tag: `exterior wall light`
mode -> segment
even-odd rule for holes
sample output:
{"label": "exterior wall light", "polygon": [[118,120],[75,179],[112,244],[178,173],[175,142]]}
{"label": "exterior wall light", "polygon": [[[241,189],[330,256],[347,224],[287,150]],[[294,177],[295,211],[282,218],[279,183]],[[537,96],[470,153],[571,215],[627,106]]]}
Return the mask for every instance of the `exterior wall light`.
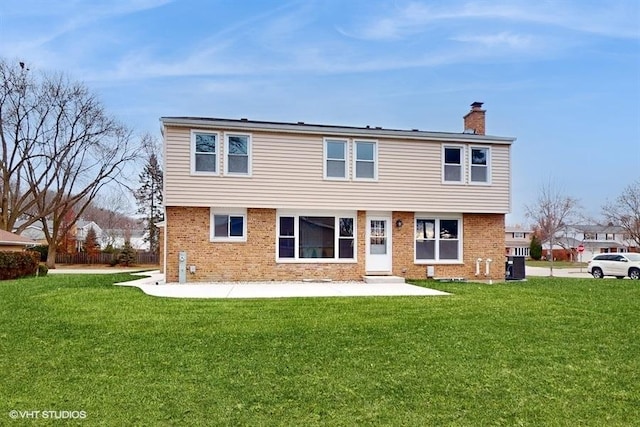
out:
{"label": "exterior wall light", "polygon": [[400,219],[398,219],[395,223],[395,224],[397,228],[401,228],[403,225],[403,221]]}

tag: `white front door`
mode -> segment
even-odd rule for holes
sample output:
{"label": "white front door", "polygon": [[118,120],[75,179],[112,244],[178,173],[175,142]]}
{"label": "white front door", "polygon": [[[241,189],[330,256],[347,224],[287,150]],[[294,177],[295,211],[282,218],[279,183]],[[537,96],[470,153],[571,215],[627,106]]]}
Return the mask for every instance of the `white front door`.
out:
{"label": "white front door", "polygon": [[367,215],[366,244],[366,263],[365,268],[367,274],[391,274],[392,270],[392,247],[391,224],[391,215]]}

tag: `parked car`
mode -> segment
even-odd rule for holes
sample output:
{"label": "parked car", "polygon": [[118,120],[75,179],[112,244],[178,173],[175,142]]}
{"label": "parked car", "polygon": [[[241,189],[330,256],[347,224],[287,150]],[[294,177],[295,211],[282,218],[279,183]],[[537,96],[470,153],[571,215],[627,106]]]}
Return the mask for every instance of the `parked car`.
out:
{"label": "parked car", "polygon": [[640,280],[640,253],[609,253],[607,254],[600,254],[595,256],[588,262],[587,271],[595,278],[602,278],[605,276],[614,276],[620,280],[627,276],[635,280]]}

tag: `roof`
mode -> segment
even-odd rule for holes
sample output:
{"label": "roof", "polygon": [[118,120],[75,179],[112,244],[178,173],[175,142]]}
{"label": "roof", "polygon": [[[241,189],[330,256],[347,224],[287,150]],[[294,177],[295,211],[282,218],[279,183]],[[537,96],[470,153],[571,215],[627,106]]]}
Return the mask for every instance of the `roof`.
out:
{"label": "roof", "polygon": [[286,122],[259,121],[243,119],[208,118],[200,117],[161,117],[160,120],[165,126],[169,125],[185,127],[218,127],[228,129],[234,129],[246,131],[263,131],[268,130],[291,133],[307,133],[329,135],[372,137],[382,137],[424,140],[430,139],[462,142],[490,142],[496,144],[512,144],[516,138],[481,135],[463,132],[458,133],[450,132],[440,132],[424,131],[417,129],[406,130],[367,126],[363,127],[314,124]]}
{"label": "roof", "polygon": [[617,234],[621,234],[625,233],[625,229],[623,227],[612,225],[572,225],[571,227],[584,233],[604,233]]}
{"label": "roof", "polygon": [[509,225],[505,226],[505,232],[510,233],[518,232],[527,233],[533,233],[533,230],[527,228],[523,228],[520,226],[507,226]]}
{"label": "roof", "polygon": [[5,230],[0,230],[0,245],[20,245],[29,246],[38,244],[35,241],[30,239]]}

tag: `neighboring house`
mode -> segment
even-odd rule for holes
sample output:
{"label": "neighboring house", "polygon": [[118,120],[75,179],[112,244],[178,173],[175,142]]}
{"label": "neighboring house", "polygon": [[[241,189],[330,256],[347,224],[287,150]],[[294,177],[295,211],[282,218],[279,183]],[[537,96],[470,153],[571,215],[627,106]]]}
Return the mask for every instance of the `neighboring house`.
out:
{"label": "neighboring house", "polygon": [[5,230],[0,230],[0,251],[20,251],[24,250],[29,247],[34,246],[38,243],[30,239]]}
{"label": "neighboring house", "polygon": [[519,256],[530,257],[530,251],[531,239],[533,234],[533,230],[523,228],[520,226],[505,226],[505,244],[506,250],[505,252],[507,256]]}
{"label": "neighboring house", "polygon": [[304,279],[361,280],[364,275],[394,275],[415,278],[436,277],[475,278],[477,258],[483,259],[481,279],[504,280],[505,216],[511,208],[511,170],[510,151],[514,138],[485,135],[485,110],[476,102],[464,119],[464,132],[455,133],[307,124],[209,118],[162,117],[165,166],[164,187],[165,221],[163,247],[164,270],[168,282],[179,280],[179,254],[185,255],[189,281],[299,280]]}
{"label": "neighboring house", "polygon": [[91,228],[93,228],[96,234],[96,242],[100,243],[102,235],[102,229],[93,221],[78,220],[72,230],[72,234],[75,239],[75,247],[77,252],[83,251],[85,241],[88,233]]}
{"label": "neighboring house", "polygon": [[146,240],[146,231],[142,229],[105,229],[102,233],[102,239],[101,241],[103,249],[110,244],[114,248],[122,248],[127,238],[128,238],[133,249],[145,251],[149,251],[149,244]]}
{"label": "neighboring house", "polygon": [[[636,252],[640,251],[635,242],[629,238],[624,228],[618,226],[610,225],[579,224],[569,226],[564,230],[558,234],[554,243],[554,254],[560,250],[572,252],[577,254],[576,259],[579,261],[588,261],[596,255],[600,253]],[[581,244],[585,250],[581,254],[577,253],[577,249]],[[544,250],[548,251],[550,242],[546,242],[543,246]]]}
{"label": "neighboring house", "polygon": [[[47,242],[41,221],[36,221],[36,222],[28,226],[21,232],[18,234],[35,241],[37,245],[47,245]],[[16,233],[18,228],[27,221],[21,220],[17,220],[14,225],[13,232]],[[49,229],[51,229],[52,225],[51,221],[47,221]]]}
{"label": "neighboring house", "polygon": [[[77,252],[82,251],[87,234],[90,228],[93,227],[96,233],[97,241],[101,242],[102,229],[93,221],[78,220],[75,225],[71,228],[69,234],[71,241],[71,248]],[[20,234],[21,236],[29,238],[37,242],[35,244],[48,245],[43,228],[42,222],[38,221],[26,227]],[[19,227],[26,221],[20,220],[15,223],[13,231],[16,232]],[[53,226],[52,222],[48,220],[47,223],[49,230],[52,230]]]}

